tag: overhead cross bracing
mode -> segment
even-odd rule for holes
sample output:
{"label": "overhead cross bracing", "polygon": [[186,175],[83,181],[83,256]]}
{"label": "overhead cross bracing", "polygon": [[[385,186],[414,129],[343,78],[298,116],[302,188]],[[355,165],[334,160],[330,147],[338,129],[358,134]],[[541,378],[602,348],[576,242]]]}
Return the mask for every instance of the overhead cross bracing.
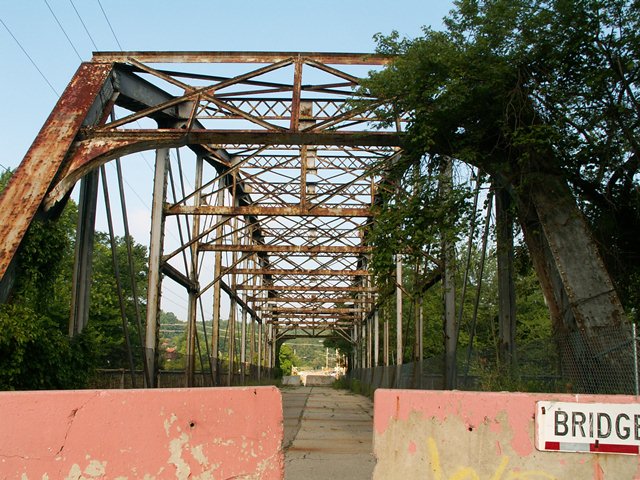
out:
{"label": "overhead cross bracing", "polygon": [[[199,303],[212,294],[213,320],[211,359],[214,371],[217,365],[221,298],[223,292],[231,301],[229,316],[243,314],[268,327],[265,357],[274,360],[276,341],[286,335],[339,335],[358,342],[358,327],[374,311],[376,292],[367,269],[371,248],[366,241],[366,231],[372,221],[381,165],[400,155],[401,133],[374,127],[376,102],[358,103],[358,78],[390,61],[387,56],[363,54],[238,52],[99,52],[79,69],[16,173],[0,204],[0,233],[6,240],[0,247],[0,273],[6,286],[10,281],[5,273],[35,213],[53,211],[80,179],[85,183],[101,164],[137,152],[154,149],[156,157],[150,252],[146,344],[147,363],[152,373],[157,367],[157,318],[163,277],[184,287],[189,297],[189,369],[193,370],[195,324],[203,309]],[[86,279],[82,273],[82,263],[91,252],[79,252],[73,317],[78,332],[86,320]],[[165,231],[177,229],[178,245],[166,241]],[[178,156],[178,167],[172,165],[171,156]]]}

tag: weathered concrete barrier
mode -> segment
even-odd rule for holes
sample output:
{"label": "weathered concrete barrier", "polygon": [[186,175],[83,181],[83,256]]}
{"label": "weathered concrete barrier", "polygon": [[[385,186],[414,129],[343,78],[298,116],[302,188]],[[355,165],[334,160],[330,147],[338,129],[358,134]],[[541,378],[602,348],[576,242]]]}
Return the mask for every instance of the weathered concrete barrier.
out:
{"label": "weathered concrete barrier", "polygon": [[331,376],[327,375],[315,375],[311,374],[304,377],[304,382],[305,386],[331,386],[335,382],[335,378]]}
{"label": "weathered concrete barrier", "polygon": [[283,479],[283,453],[281,448],[283,433],[281,393],[274,387],[247,388],[55,391],[37,392],[0,392],[0,479],[153,479],[157,478],[200,479]]}
{"label": "weathered concrete barrier", "polygon": [[640,479],[640,406],[634,396],[615,396],[505,393],[451,392],[378,389],[375,393],[374,408],[374,453],[377,459],[374,479],[476,480],[547,479]]}
{"label": "weathered concrete barrier", "polygon": [[282,386],[298,386],[302,385],[302,381],[300,376],[298,375],[292,375],[290,376],[283,376],[281,382]]}

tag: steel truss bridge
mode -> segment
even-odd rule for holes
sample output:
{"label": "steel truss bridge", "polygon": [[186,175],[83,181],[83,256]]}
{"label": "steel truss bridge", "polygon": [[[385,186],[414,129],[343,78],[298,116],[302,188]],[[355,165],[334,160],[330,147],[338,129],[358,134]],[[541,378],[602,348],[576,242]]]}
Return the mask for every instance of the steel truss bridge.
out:
{"label": "steel truss bridge", "polygon": [[[187,384],[192,386],[195,367],[196,325],[203,317],[202,299],[212,295],[213,319],[209,340],[212,372],[215,380],[219,369],[220,313],[222,294],[231,302],[229,329],[236,325],[236,310],[241,311],[242,346],[230,344],[231,363],[238,348],[242,367],[247,363],[246,340],[250,335],[250,359],[266,367],[274,364],[278,341],[299,336],[341,336],[358,346],[360,366],[377,365],[378,339],[376,293],[368,269],[369,247],[366,232],[372,221],[381,167],[401,154],[400,126],[394,131],[374,128],[376,101],[356,102],[359,78],[390,60],[383,55],[330,53],[146,52],[101,52],[79,67],[15,174],[0,201],[0,270],[2,294],[5,299],[14,277],[15,255],[32,220],[39,215],[56,215],[78,181],[81,185],[70,333],[81,332],[89,318],[90,270],[100,172],[104,163],[119,159],[139,151],[156,150],[149,253],[149,280],[145,329],[146,385],[155,386],[158,361],[158,317],[162,282],[172,281],[184,287],[188,300]],[[164,234],[166,229],[177,229],[181,242],[170,246]],[[180,168],[171,168],[170,155],[176,148]]]}

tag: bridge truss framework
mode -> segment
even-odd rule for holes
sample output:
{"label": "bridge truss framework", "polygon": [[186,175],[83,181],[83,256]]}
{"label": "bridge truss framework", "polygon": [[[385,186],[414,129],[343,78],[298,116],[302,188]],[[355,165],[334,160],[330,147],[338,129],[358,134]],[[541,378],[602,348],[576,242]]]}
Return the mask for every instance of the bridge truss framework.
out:
{"label": "bridge truss framework", "polygon": [[[380,168],[401,154],[401,132],[376,129],[375,100],[364,103],[353,102],[360,76],[389,62],[389,57],[371,54],[235,52],[99,52],[79,68],[15,174],[0,201],[0,271],[3,296],[10,288],[15,267],[14,256],[33,217],[58,210],[78,181],[81,185],[70,333],[81,332],[89,318],[90,271],[100,168],[107,162],[144,150],[156,150],[151,222],[145,345],[146,386],[155,386],[158,363],[158,318],[162,281],[173,281],[185,288],[188,296],[187,386],[194,383],[197,322],[204,319],[203,300],[210,294],[213,312],[209,357],[214,382],[218,380],[222,293],[229,297],[229,329],[239,323],[241,330],[239,365],[234,366],[234,335],[229,333],[230,372],[254,362],[269,368],[274,365],[278,342],[297,336],[340,336],[357,345],[359,366],[378,365],[377,295],[368,269],[370,250],[365,234],[373,219]],[[180,244],[168,245],[165,229],[177,228]],[[170,161],[171,149],[176,149],[177,169]]]}

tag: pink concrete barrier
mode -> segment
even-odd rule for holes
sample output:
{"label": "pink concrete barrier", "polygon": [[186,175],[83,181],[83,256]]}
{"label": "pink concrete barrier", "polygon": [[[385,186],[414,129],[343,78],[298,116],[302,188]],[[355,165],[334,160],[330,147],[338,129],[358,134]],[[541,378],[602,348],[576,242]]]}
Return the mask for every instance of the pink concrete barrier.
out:
{"label": "pink concrete barrier", "polygon": [[281,393],[274,387],[241,388],[16,392],[0,392],[0,479],[119,479],[283,479],[283,454],[281,445],[283,436]]}
{"label": "pink concrete barrier", "polygon": [[[375,393],[374,408],[374,453],[377,459],[373,479],[482,480],[616,479],[640,479],[640,455],[634,454],[596,453],[610,451],[637,452],[640,444],[640,416],[636,397],[623,396],[456,392],[378,389]],[[562,405],[562,411],[556,415],[555,429],[536,431],[536,416],[550,415],[552,405]],[[585,437],[583,442],[544,441],[549,434]],[[593,413],[613,406],[620,412],[617,416]],[[538,450],[541,445],[548,449],[584,449],[580,453]],[[617,445],[621,440],[610,440],[616,436],[624,439],[625,445]]]}

